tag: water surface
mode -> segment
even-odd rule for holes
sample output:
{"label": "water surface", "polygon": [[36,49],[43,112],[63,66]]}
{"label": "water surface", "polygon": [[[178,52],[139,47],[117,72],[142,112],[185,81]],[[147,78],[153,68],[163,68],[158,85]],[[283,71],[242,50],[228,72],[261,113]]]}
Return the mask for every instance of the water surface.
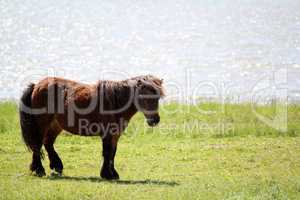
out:
{"label": "water surface", "polygon": [[255,0],[225,1],[209,0],[136,1],[106,0],[102,1],[38,0],[19,1],[11,0],[0,0],[0,66],[1,74],[0,83],[1,89],[0,98],[18,98],[22,90],[28,82],[37,80],[45,76],[61,76],[86,82],[93,82],[99,79],[122,79],[137,75],[150,73],[164,78],[167,89],[168,99],[190,102],[200,97],[212,99],[238,101],[248,100],[259,95],[265,102],[274,97],[284,98],[288,96],[290,100],[295,101],[300,98],[300,0]]}

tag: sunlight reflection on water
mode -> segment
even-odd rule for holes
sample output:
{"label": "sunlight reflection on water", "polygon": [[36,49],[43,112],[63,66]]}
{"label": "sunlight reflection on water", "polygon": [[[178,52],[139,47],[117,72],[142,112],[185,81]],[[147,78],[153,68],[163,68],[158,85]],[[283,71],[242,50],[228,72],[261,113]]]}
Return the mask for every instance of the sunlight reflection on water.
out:
{"label": "sunlight reflection on water", "polygon": [[[31,0],[20,3],[12,0],[1,0],[0,5],[0,56],[1,76],[0,85],[3,89],[0,93],[0,98],[17,98],[24,87],[24,83],[35,80],[47,75],[56,75],[86,82],[93,82],[99,79],[123,79],[131,76],[150,73],[165,78],[169,98],[185,101],[184,97],[197,96],[217,97],[224,96],[231,97],[233,101],[249,99],[254,86],[264,77],[268,79],[274,75],[277,81],[284,83],[289,95],[293,99],[299,99],[300,56],[300,2],[280,0],[276,1],[241,1],[233,3],[229,1],[185,1],[181,0],[171,1],[91,1],[74,1],[64,0],[42,1]],[[268,83],[262,81],[261,88],[267,87]],[[212,91],[212,87],[217,88],[217,95]]]}

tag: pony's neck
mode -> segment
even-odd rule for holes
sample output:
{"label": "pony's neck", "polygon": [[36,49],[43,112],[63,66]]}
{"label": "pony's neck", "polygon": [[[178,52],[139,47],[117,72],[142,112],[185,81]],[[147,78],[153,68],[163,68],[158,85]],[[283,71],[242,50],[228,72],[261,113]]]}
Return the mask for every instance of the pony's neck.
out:
{"label": "pony's neck", "polygon": [[130,119],[137,111],[137,109],[134,103],[134,96],[133,96],[135,92],[132,85],[130,85],[127,81],[123,81],[113,82],[107,81],[103,82],[102,81],[103,87],[102,87],[105,91],[105,99],[108,101],[107,104],[111,104],[111,109],[117,110],[119,111],[115,114],[119,116],[117,117],[125,118],[125,120],[130,120]]}
{"label": "pony's neck", "polygon": [[121,81],[115,88],[115,92],[116,98],[115,103],[116,101],[115,109],[123,110],[120,112],[120,116],[121,115],[128,120],[137,112],[137,109],[134,102],[134,96],[133,96],[135,92],[130,84],[127,84],[129,83],[125,81]]}

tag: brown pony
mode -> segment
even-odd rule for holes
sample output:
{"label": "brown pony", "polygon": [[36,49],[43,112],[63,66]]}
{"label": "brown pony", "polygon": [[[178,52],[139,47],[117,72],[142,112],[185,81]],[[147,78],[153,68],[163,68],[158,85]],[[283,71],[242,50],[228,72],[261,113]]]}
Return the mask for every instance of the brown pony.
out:
{"label": "brown pony", "polygon": [[149,126],[154,126],[159,123],[160,117],[158,112],[159,100],[164,94],[162,84],[162,80],[150,75],[145,76],[140,76],[121,81],[99,81],[95,84],[91,85],[76,82],[60,78],[52,77],[45,78],[36,84],[30,84],[21,97],[20,106],[20,122],[23,139],[28,149],[32,151],[32,161],[30,166],[30,170],[40,176],[44,176],[45,172],[41,160],[42,157],[41,148],[43,144],[50,160],[50,168],[60,174],[63,172],[63,164],[53,146],[56,138],[60,134],[63,129],[73,134],[84,136],[101,136],[102,140],[104,161],[100,173],[101,177],[107,179],[119,179],[119,176],[114,167],[114,158],[116,153],[118,140],[121,134],[124,130],[132,117],[138,111],[143,112]]}

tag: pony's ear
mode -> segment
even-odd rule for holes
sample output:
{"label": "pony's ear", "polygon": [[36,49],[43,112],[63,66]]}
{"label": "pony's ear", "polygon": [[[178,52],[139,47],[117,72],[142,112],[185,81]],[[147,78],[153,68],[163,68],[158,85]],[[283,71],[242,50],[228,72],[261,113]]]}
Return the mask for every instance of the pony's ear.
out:
{"label": "pony's ear", "polygon": [[156,84],[156,85],[161,86],[163,82],[163,79],[156,79],[152,81]]}

